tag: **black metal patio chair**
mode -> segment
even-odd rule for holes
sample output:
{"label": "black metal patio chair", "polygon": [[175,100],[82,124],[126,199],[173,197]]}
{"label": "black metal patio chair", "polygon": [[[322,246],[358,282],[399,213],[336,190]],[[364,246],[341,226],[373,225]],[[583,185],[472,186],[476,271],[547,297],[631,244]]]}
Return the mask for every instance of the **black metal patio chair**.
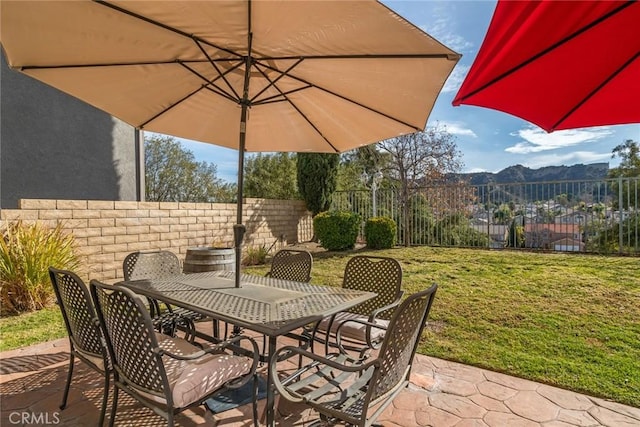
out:
{"label": "black metal patio chair", "polygon": [[112,373],[112,367],[110,362],[106,345],[88,289],[84,282],[73,272],[49,267],[49,273],[58,304],[60,308],[68,335],[70,346],[70,354],[68,374],[60,410],[66,408],[68,396],[73,375],[74,363],[76,357],[104,377],[104,389],[99,421],[98,425],[103,426],[109,390],[110,380]]}
{"label": "black metal patio chair", "polygon": [[[128,254],[123,261],[124,280],[157,279],[182,274],[182,270],[179,259],[173,252],[165,250],[157,251],[139,251]],[[152,319],[158,330],[172,335],[177,327],[181,327],[185,330],[186,336],[191,342],[195,337],[195,322],[207,319],[205,316],[190,310],[165,304],[166,309],[162,310],[159,301],[147,298]],[[214,323],[214,336],[217,329]]]}
{"label": "black metal patio chair", "polygon": [[[188,408],[202,404],[211,397],[228,390],[240,388],[249,381],[253,381],[252,386],[253,420],[257,427],[257,398],[258,384],[256,372],[258,361],[258,348],[254,340],[245,336],[237,336],[205,349],[197,347],[183,339],[159,333],[155,330],[149,313],[139,298],[125,286],[114,286],[91,280],[91,292],[100,322],[105,333],[109,353],[113,362],[115,387],[111,411],[110,426],[114,425],[120,389],[167,420],[170,427],[174,425],[174,416]],[[251,350],[241,346],[243,340],[250,344]]]}
{"label": "black metal patio chair", "polygon": [[[273,377],[274,385],[281,397],[289,401],[305,403],[319,412],[320,420],[315,425],[332,425],[338,422],[360,427],[371,426],[376,419],[394,399],[408,384],[415,353],[437,290],[435,283],[428,289],[409,296],[395,311],[386,329],[386,334],[375,358],[354,358],[343,352],[336,352],[323,356],[292,346],[287,346],[279,349],[270,360],[272,372],[277,372],[277,364],[280,360],[298,356],[310,361],[292,374],[282,378],[276,373]],[[370,322],[358,320],[348,320],[350,322],[373,326]],[[338,340],[342,332],[338,329]]]}
{"label": "black metal patio chair", "polygon": [[378,347],[385,335],[385,328],[388,324],[394,310],[400,303],[403,293],[401,289],[402,279],[402,267],[397,260],[386,257],[362,256],[354,256],[347,263],[344,274],[343,288],[374,292],[377,296],[356,306],[348,311],[341,312],[323,320],[312,330],[307,329],[306,334],[311,334],[313,341],[325,344],[325,353],[332,346],[336,345],[336,330],[349,320],[359,320],[367,323],[351,322],[342,327],[341,344],[343,348],[363,353],[368,350]]}
{"label": "black metal patio chair", "polygon": [[272,260],[270,270],[266,275],[278,279],[302,282],[310,282],[311,278],[311,273],[313,262],[313,258],[310,252],[304,250],[282,249],[275,254]]}

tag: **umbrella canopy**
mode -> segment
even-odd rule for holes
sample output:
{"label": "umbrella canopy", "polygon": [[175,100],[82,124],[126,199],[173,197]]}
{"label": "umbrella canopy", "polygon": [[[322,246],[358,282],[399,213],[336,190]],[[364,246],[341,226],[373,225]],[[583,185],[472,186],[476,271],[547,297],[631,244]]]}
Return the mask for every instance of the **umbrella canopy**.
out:
{"label": "umbrella canopy", "polygon": [[454,100],[453,105],[467,104],[495,109],[523,118],[550,132],[556,130],[605,125],[640,123],[640,73],[640,2],[632,1],[507,1],[499,0],[483,43],[471,68]]}
{"label": "umbrella canopy", "polygon": [[238,272],[242,234],[242,179],[244,151],[341,152],[391,137],[422,130],[439,92],[460,56],[377,1],[359,1],[21,1],[3,0],[1,4],[1,40],[9,66],[85,101],[138,128],[237,149],[239,154],[236,250]]}

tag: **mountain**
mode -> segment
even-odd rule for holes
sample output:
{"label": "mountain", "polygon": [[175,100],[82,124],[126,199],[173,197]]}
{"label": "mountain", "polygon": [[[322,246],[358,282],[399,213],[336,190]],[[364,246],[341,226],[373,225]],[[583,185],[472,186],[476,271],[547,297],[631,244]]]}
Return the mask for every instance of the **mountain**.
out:
{"label": "mountain", "polygon": [[609,170],[608,163],[597,163],[587,165],[579,164],[571,166],[550,166],[537,169],[533,169],[520,165],[511,166],[497,173],[486,172],[450,175],[448,179],[461,180],[473,186],[478,186],[478,202],[483,203],[492,203],[496,204],[514,201],[539,201],[552,199],[559,195],[563,194],[571,200],[575,199],[596,201],[600,201],[607,194],[602,189],[601,181],[607,177]]}
{"label": "mountain", "polygon": [[550,166],[537,169],[533,169],[520,165],[510,166],[497,173],[485,172],[456,174],[456,177],[461,178],[473,185],[496,184],[517,183],[528,182],[579,181],[601,180],[607,177],[609,171],[609,167],[608,163],[596,163],[586,165],[582,164],[578,164],[570,166]]}

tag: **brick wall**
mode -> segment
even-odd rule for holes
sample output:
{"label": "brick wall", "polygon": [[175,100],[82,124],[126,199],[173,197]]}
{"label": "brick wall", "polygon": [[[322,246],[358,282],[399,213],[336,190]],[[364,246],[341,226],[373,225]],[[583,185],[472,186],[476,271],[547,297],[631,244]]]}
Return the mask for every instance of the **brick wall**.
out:
{"label": "brick wall", "polygon": [[[66,230],[74,234],[78,253],[82,259],[83,269],[77,273],[83,278],[111,281],[122,277],[122,261],[128,253],[140,250],[167,249],[177,254],[183,261],[188,247],[223,245],[233,247],[233,225],[236,221],[236,204],[70,200],[48,200],[22,199],[18,209],[0,209],[0,229],[8,222],[21,219],[25,222],[40,222],[54,227],[60,221]],[[268,248],[277,241],[274,250],[284,245],[311,240],[313,231],[311,217],[302,201],[254,199],[245,199],[243,210],[243,222],[247,228],[244,244],[244,248],[264,245]]]}

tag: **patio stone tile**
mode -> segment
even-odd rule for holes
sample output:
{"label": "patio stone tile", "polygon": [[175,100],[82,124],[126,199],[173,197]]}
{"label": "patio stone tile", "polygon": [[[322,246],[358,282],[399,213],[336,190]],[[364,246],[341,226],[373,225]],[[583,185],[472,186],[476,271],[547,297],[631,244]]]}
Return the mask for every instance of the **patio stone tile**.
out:
{"label": "patio stone tile", "polygon": [[392,404],[395,408],[399,409],[414,410],[421,408],[427,407],[429,404],[429,398],[426,392],[408,390],[403,392],[395,398]]}
{"label": "patio stone tile", "polygon": [[466,419],[464,420],[463,420],[454,427],[490,427],[483,420],[475,419]]}
{"label": "patio stone tile", "polygon": [[565,390],[559,388],[546,385],[541,385],[537,390],[538,393],[556,404],[562,408],[566,409],[581,410],[587,410],[595,405],[590,399],[585,396],[581,395]]}
{"label": "patio stone tile", "polygon": [[485,415],[487,411],[470,400],[468,398],[464,397],[440,393],[438,394],[433,394],[428,398],[433,407],[438,408],[462,418],[481,418]]}
{"label": "patio stone tile", "polygon": [[536,391],[519,391],[515,396],[505,400],[504,404],[512,410],[516,414],[528,419],[539,422],[550,421],[556,419],[560,409],[557,405],[553,403],[541,396]]}
{"label": "patio stone tile", "polygon": [[489,427],[540,427],[541,424],[521,417],[517,415],[511,413],[507,413],[490,411],[483,419]]}
{"label": "patio stone tile", "polygon": [[[386,420],[401,426],[417,426],[416,413],[414,410],[406,409],[400,409],[395,406]],[[383,422],[383,418],[379,418],[379,421]]]}
{"label": "patio stone tile", "polygon": [[469,396],[479,393],[474,383],[460,379],[449,377],[445,377],[437,376],[436,378],[435,389],[445,393],[462,396]]}
{"label": "patio stone tile", "polygon": [[436,386],[437,382],[433,375],[426,375],[418,373],[412,373],[410,377],[411,382],[410,386],[414,386],[426,390],[433,390]]}
{"label": "patio stone tile", "polygon": [[477,394],[475,395],[469,396],[469,399],[476,404],[486,409],[491,411],[504,412],[508,413],[510,410],[503,402],[481,394]]}
{"label": "patio stone tile", "polygon": [[528,380],[510,376],[501,373],[489,371],[484,371],[485,377],[490,381],[513,389],[522,390],[536,390],[540,384]]}
{"label": "patio stone tile", "polygon": [[551,421],[540,424],[544,427],[575,427],[575,425],[573,424],[568,423],[560,421],[554,420],[555,421]]}
{"label": "patio stone tile", "polygon": [[588,398],[596,404],[600,406],[611,410],[628,416],[634,418],[638,420],[640,426],[640,408],[636,408],[618,403],[599,398]]}
{"label": "patio stone tile", "polygon": [[586,427],[598,426],[599,424],[597,420],[583,410],[577,410],[561,409],[556,420],[563,421],[575,426]]}
{"label": "patio stone tile", "polygon": [[636,418],[621,414],[612,410],[598,406],[596,406],[587,412],[603,425],[609,427],[636,427],[640,426],[640,421]]}
{"label": "patio stone tile", "polygon": [[484,373],[481,369],[468,366],[451,362],[453,364],[449,367],[436,370],[438,376],[447,376],[449,377],[467,381],[473,383],[478,383],[484,381],[486,378]]}
{"label": "patio stone tile", "polygon": [[478,390],[481,394],[494,399],[502,401],[514,396],[517,394],[517,389],[512,388],[490,381],[485,381],[476,385]]}
{"label": "patio stone tile", "polygon": [[455,415],[440,409],[433,407],[428,407],[423,410],[418,410],[415,414],[415,419],[420,426],[436,426],[441,427],[457,426],[462,419]]}

